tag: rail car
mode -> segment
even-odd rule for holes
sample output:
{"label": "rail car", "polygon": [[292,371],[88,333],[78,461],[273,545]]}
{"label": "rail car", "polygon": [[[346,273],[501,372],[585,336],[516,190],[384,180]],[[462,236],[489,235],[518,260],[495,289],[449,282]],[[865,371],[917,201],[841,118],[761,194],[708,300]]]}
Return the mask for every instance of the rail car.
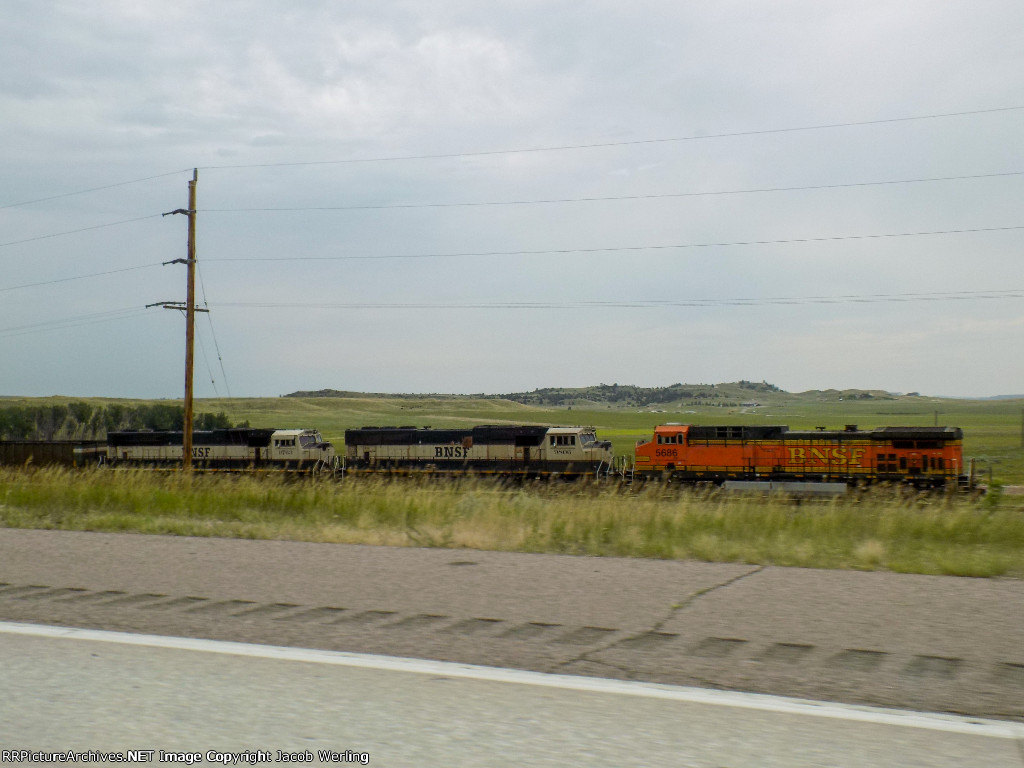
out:
{"label": "rail car", "polygon": [[699,482],[774,481],[782,483],[843,483],[850,485],[885,482],[907,484],[920,488],[958,487],[973,488],[973,473],[964,466],[962,429],[951,427],[885,427],[863,431],[849,424],[842,430],[791,430],[785,426],[704,426],[681,424],[666,424],[655,427],[652,440],[638,443],[635,449],[635,473],[640,477],[695,483]]}
{"label": "rail car", "polygon": [[[277,429],[229,428],[193,432],[192,466],[200,470],[248,470],[252,469],[302,471],[313,472],[333,469],[337,461],[333,444],[324,441],[319,432],[311,429]],[[179,431],[140,431],[108,432],[106,450],[106,464],[113,466],[173,467],[181,465],[183,456],[183,433]]]}
{"label": "rail car", "polygon": [[0,465],[29,466],[47,466],[56,465],[78,467],[95,467],[105,459],[107,445],[101,441],[89,440],[0,440]]}
{"label": "rail car", "polygon": [[611,442],[598,439],[594,427],[564,427],[483,425],[464,429],[435,429],[428,427],[366,427],[345,431],[345,472],[444,473],[462,473],[541,477],[553,476],[574,477],[607,473],[613,461]]}

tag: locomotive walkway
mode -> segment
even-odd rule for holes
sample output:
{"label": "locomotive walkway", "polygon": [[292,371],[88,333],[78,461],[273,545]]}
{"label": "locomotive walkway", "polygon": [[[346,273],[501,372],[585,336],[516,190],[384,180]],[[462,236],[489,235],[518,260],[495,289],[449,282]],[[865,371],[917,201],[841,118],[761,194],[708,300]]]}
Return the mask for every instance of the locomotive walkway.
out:
{"label": "locomotive walkway", "polygon": [[749,691],[825,700],[1024,720],[1024,581],[795,569],[743,565],[263,541],[0,529],[0,620],[197,637],[413,657],[550,672]]}

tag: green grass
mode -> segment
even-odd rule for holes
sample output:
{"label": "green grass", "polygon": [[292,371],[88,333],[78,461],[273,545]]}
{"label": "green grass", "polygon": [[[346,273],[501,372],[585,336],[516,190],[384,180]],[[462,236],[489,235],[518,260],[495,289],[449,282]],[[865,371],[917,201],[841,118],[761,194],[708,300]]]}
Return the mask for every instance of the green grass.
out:
{"label": "green grass", "polygon": [[[648,486],[641,491],[553,484],[507,488],[479,483],[300,482],[252,476],[199,476],[190,482],[176,473],[0,471],[0,526],[237,537],[649,557],[980,576],[1024,576],[1024,497],[990,493],[985,499],[901,496],[878,492],[865,497],[802,504],[685,493]],[[697,405],[536,407],[497,399],[388,397],[208,399],[197,401],[197,411],[226,412],[232,421],[267,427],[316,427],[341,450],[345,429],[370,425],[465,426],[502,423],[595,425],[620,454],[631,454],[636,440],[648,438],[656,424],[668,422],[711,424],[781,424],[796,428],[936,424],[963,427],[966,455],[977,458],[979,474],[1000,484],[1024,484],[1024,451],[1021,447],[1022,400],[981,401],[907,397],[890,400],[838,400],[839,393],[758,393],[750,397],[766,405],[755,409]],[[0,399],[0,404],[38,405],[67,402],[73,398]],[[88,399],[94,404],[126,401]]]}
{"label": "green grass", "polygon": [[315,541],[681,559],[972,576],[1024,576],[1024,498],[994,494],[980,500],[958,496],[924,496],[879,490],[863,496],[797,504],[779,499],[748,498],[682,491],[651,484],[639,489],[606,485],[552,483],[505,486],[479,481],[295,480],[277,476],[203,475],[190,478],[175,472],[34,470],[0,470],[0,526]]}
{"label": "green grass", "polygon": [[235,422],[247,419],[255,426],[314,426],[340,447],[345,429],[371,425],[403,425],[452,427],[491,423],[573,424],[596,425],[602,438],[611,440],[616,454],[631,454],[637,440],[648,439],[656,425],[668,422],[711,424],[781,424],[796,429],[812,429],[817,426],[838,427],[851,423],[863,428],[886,426],[930,426],[937,423],[965,429],[965,456],[975,457],[978,474],[1009,484],[1024,484],[1024,451],[1021,428],[1024,400],[960,400],[908,397],[891,400],[852,400],[820,399],[816,396],[783,394],[766,397],[758,394],[757,400],[767,405],[754,409],[706,406],[584,407],[564,408],[529,406],[502,400],[368,397],[362,398],[286,398],[243,400],[202,400],[201,409],[213,412],[225,411]]}
{"label": "green grass", "polygon": [[[710,424],[781,424],[799,430],[856,424],[863,429],[884,426],[930,426],[936,424],[964,428],[966,457],[975,457],[978,474],[1008,484],[1024,484],[1024,448],[1022,444],[1022,419],[1024,400],[968,400],[905,396],[890,400],[840,400],[841,393],[754,393],[746,395],[765,405],[756,409],[699,405],[613,406],[537,407],[504,400],[442,397],[403,397],[369,396],[334,398],[261,398],[199,399],[195,410],[215,413],[224,411],[234,423],[248,420],[255,427],[314,427],[341,449],[345,429],[374,425],[403,425],[451,427],[501,423],[584,425],[596,426],[601,437],[612,440],[616,454],[631,454],[637,440],[649,438],[655,425],[667,422]],[[83,400],[95,404],[122,402],[109,398],[0,398],[0,404],[41,405]]]}

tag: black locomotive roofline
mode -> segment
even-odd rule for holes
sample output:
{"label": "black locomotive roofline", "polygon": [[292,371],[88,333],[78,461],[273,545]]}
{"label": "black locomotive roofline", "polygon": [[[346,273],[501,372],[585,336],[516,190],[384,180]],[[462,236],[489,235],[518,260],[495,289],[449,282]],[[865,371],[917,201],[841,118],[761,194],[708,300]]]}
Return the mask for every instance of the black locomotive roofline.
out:
{"label": "black locomotive roofline", "polygon": [[[192,433],[194,446],[218,446],[229,445],[251,447],[268,447],[277,429],[235,428],[209,430],[196,430]],[[183,431],[156,431],[131,431],[109,432],[107,436],[107,444],[111,446],[179,446],[183,444]]]}
{"label": "black locomotive roofline", "polygon": [[882,427],[871,431],[882,436],[878,439],[918,439],[963,440],[963,432],[961,428],[955,427]]}
{"label": "black locomotive roofline", "polygon": [[844,430],[791,430],[786,426],[714,426],[690,425],[688,431],[689,441],[714,440],[836,440],[842,441],[861,440],[888,442],[896,440],[939,441],[955,441],[963,439],[963,430],[957,427],[881,427],[869,430],[858,430],[856,425],[848,425]]}
{"label": "black locomotive roofline", "polygon": [[542,426],[525,426],[484,425],[471,428],[459,429],[435,429],[428,427],[365,427],[345,431],[345,445],[358,445],[363,446],[384,445],[460,444],[467,440],[471,440],[473,445],[506,444],[513,443],[518,446],[540,446],[550,427]]}

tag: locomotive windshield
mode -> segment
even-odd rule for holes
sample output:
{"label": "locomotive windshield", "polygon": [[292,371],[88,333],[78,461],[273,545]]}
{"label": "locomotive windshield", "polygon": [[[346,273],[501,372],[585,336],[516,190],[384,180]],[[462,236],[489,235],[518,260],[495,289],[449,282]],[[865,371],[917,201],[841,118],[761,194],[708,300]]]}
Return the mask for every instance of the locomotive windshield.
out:
{"label": "locomotive windshield", "polygon": [[320,442],[319,435],[315,433],[306,433],[299,436],[299,443],[301,447],[308,447],[313,446],[317,443]]}
{"label": "locomotive windshield", "polygon": [[590,444],[596,442],[596,434],[592,432],[580,432],[580,438],[581,444],[585,446]]}

